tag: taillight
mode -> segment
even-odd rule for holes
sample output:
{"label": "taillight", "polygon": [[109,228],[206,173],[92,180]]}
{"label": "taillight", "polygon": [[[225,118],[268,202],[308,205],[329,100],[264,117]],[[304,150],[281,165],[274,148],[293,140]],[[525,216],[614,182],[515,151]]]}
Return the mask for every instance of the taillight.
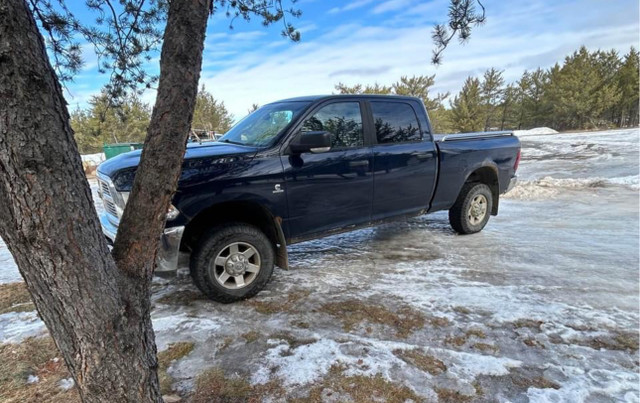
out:
{"label": "taillight", "polygon": [[514,165],[514,172],[516,172],[519,166],[519,164],[521,156],[521,150],[519,149],[517,153],[516,159]]}

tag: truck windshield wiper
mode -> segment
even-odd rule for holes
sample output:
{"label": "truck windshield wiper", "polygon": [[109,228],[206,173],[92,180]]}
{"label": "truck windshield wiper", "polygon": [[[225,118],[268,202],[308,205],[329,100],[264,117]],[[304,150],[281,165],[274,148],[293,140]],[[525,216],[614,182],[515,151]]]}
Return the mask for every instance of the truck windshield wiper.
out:
{"label": "truck windshield wiper", "polygon": [[231,144],[240,145],[247,145],[245,144],[240,142],[234,141],[227,139],[223,139],[219,141],[222,142]]}

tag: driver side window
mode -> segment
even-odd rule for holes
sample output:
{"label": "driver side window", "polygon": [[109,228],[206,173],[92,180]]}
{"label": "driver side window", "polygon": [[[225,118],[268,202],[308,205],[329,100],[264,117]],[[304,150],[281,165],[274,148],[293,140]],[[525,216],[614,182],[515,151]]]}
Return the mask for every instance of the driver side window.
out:
{"label": "driver side window", "polygon": [[359,102],[337,102],[324,106],[305,121],[302,128],[302,132],[313,131],[326,131],[331,134],[332,142],[332,149],[362,147],[364,143],[362,120]]}

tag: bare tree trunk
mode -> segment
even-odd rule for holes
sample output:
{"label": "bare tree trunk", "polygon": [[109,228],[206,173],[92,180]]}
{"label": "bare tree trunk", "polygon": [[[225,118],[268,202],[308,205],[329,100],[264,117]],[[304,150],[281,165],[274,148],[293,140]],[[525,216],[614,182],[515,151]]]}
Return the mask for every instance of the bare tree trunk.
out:
{"label": "bare tree trunk", "polygon": [[138,176],[121,226],[113,260],[102,234],[69,122],[69,116],[61,88],[47,57],[43,39],[25,2],[20,0],[0,0],[0,233],[12,254],[31,294],[37,309],[59,348],[85,402],[160,402],[155,341],[151,324],[149,287],[159,236],[164,224],[164,217],[179,174],[194,103],[201,62],[206,23],[210,7],[208,0],[171,1],[162,53],[160,87]]}

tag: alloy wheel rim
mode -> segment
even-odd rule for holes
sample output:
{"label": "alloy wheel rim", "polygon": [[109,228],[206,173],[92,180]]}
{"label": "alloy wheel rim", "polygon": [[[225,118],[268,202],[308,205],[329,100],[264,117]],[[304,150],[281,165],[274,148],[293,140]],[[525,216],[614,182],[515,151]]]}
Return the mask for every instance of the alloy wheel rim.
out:
{"label": "alloy wheel rim", "polygon": [[239,289],[247,286],[255,280],[260,270],[261,262],[260,254],[254,246],[245,242],[234,242],[225,246],[210,264],[209,270],[210,276],[214,278],[223,287],[229,289]]}
{"label": "alloy wheel rim", "polygon": [[469,207],[467,214],[469,222],[473,225],[477,225],[483,221],[487,213],[488,205],[487,198],[483,195],[476,195],[472,200]]}

